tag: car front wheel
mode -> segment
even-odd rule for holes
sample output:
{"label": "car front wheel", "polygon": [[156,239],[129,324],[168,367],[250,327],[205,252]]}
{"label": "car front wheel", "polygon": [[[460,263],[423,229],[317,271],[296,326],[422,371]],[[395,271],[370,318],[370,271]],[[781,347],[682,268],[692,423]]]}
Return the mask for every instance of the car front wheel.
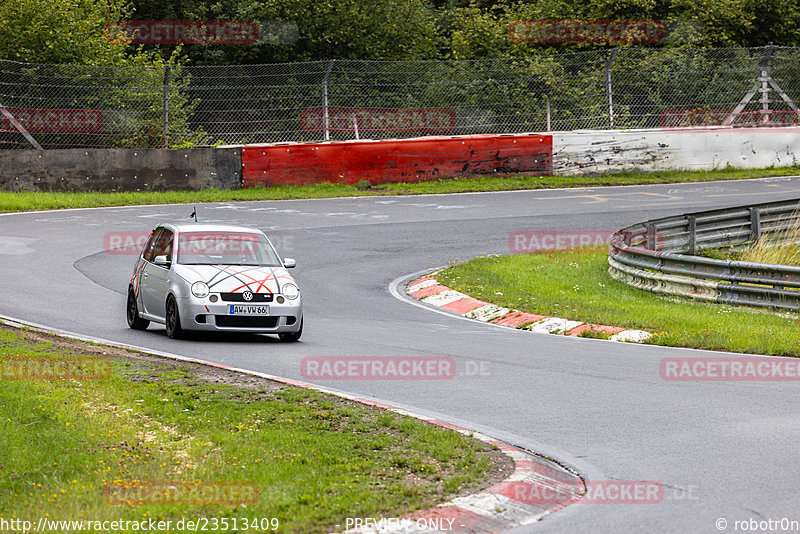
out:
{"label": "car front wheel", "polygon": [[127,299],[126,313],[128,326],[132,329],[139,330],[145,330],[149,325],[150,321],[143,319],[139,316],[137,301],[133,287],[129,287]]}
{"label": "car front wheel", "polygon": [[169,338],[176,339],[183,338],[184,332],[181,326],[177,303],[174,297],[170,295],[167,300],[166,305],[166,332]]}
{"label": "car front wheel", "polygon": [[280,341],[285,342],[295,342],[299,340],[302,334],[303,328],[303,319],[301,319],[300,327],[296,332],[288,333],[282,333],[278,334]]}

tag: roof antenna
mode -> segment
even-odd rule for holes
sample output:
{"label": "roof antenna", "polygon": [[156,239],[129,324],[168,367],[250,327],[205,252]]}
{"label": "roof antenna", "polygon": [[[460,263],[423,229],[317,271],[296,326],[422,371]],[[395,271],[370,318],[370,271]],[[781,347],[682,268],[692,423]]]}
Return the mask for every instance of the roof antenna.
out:
{"label": "roof antenna", "polygon": [[193,211],[190,215],[189,218],[194,218],[194,221],[197,222],[197,216],[196,207],[193,207]]}

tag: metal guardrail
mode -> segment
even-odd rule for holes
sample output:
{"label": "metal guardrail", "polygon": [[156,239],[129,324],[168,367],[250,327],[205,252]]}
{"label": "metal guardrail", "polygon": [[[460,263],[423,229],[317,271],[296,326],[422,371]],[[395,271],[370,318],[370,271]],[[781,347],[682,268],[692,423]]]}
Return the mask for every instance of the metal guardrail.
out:
{"label": "metal guardrail", "polygon": [[612,277],[635,287],[662,294],[673,295],[726,304],[772,308],[796,311],[800,309],[800,267],[708,258],[697,255],[702,249],[720,247],[744,247],[762,238],[772,240],[777,244],[787,242],[790,229],[800,223],[800,199],[775,202],[694,213],[652,220],[625,228],[614,234],[610,240],[609,272]]}

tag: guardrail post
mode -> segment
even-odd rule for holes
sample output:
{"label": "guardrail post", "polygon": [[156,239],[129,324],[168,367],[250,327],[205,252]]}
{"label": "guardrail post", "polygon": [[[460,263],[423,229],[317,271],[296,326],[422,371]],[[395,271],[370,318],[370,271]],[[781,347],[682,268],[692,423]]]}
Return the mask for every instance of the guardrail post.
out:
{"label": "guardrail post", "polygon": [[696,255],[697,251],[696,240],[696,216],[692,215],[687,216],[688,222],[688,238],[687,253],[690,255]]}
{"label": "guardrail post", "polygon": [[761,235],[760,212],[759,208],[755,207],[749,207],[750,217],[750,238],[751,242],[755,243],[760,239]]}
{"label": "guardrail post", "polygon": [[657,243],[656,242],[656,229],[654,224],[646,224],[646,246],[648,250],[656,250]]}
{"label": "guardrail post", "polygon": [[623,236],[623,242],[626,246],[630,246],[632,241],[632,232],[628,231],[624,231],[622,232]]}

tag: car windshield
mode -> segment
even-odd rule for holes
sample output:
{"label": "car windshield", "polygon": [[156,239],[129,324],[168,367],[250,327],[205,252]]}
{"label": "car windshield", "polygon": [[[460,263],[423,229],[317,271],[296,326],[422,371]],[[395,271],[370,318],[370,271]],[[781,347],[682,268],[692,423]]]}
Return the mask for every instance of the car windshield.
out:
{"label": "car windshield", "polygon": [[264,235],[256,233],[220,231],[218,232],[183,232],[179,234],[177,263],[187,265],[243,265],[266,266],[281,266],[280,261]]}

